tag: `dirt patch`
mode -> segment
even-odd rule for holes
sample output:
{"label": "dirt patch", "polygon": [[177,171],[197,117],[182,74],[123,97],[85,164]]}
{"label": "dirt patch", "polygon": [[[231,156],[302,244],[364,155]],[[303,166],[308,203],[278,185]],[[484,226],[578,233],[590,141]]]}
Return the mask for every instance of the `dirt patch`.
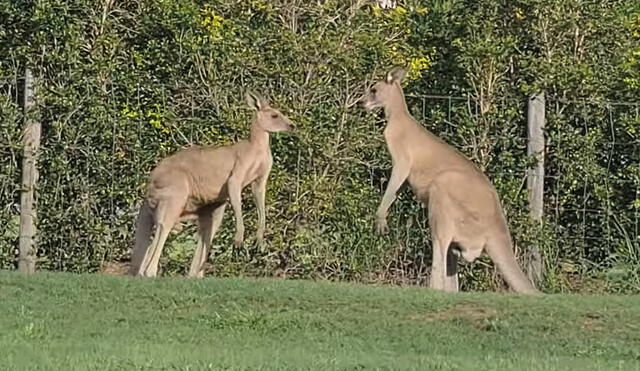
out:
{"label": "dirt patch", "polygon": [[124,276],[128,274],[130,265],[130,262],[104,262],[101,266],[99,272],[103,274]]}
{"label": "dirt patch", "polygon": [[[103,274],[112,275],[125,276],[129,274],[130,266],[131,265],[129,261],[111,261],[109,262],[104,262],[99,269],[99,273]],[[213,264],[208,262],[203,263],[203,268],[206,276],[210,275],[214,273]],[[159,270],[159,276],[162,272],[161,266]]]}
{"label": "dirt patch", "polygon": [[459,319],[465,320],[471,322],[479,327],[485,327],[486,323],[495,320],[498,315],[498,311],[492,308],[487,308],[481,307],[475,304],[465,303],[458,303],[453,306],[444,310],[432,313],[416,314],[411,315],[409,319],[431,322],[435,322]]}
{"label": "dirt patch", "polygon": [[561,274],[558,278],[559,285],[562,292],[580,293],[587,294],[600,294],[610,292],[610,283],[603,279],[583,277],[577,274]]}
{"label": "dirt patch", "polygon": [[603,329],[604,327],[603,319],[603,315],[599,313],[591,312],[593,313],[586,313],[583,317],[582,329],[594,331],[598,331]]}

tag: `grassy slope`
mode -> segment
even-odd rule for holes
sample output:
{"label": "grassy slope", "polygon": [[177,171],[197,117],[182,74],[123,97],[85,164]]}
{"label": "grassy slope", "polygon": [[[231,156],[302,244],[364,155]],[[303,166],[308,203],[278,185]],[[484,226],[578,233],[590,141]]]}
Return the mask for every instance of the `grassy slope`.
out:
{"label": "grassy slope", "polygon": [[113,370],[150,369],[182,370],[213,369],[463,369],[484,370],[526,369],[537,370],[582,369],[640,369],[640,297],[557,295],[530,297],[482,293],[449,295],[422,288],[398,288],[298,281],[231,279],[186,280],[177,278],[146,280],[97,275],[39,274],[31,277],[0,271],[0,357],[3,369],[109,369]]}

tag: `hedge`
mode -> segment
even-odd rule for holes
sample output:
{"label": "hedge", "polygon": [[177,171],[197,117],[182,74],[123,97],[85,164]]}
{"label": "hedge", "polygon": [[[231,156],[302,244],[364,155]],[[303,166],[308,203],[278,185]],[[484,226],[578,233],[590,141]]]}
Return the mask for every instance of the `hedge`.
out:
{"label": "hedge", "polygon": [[[405,65],[410,71],[406,87],[411,110],[424,125],[464,152],[491,177],[502,198],[520,257],[534,244],[544,249],[547,290],[582,289],[589,278],[604,278],[606,291],[638,292],[640,254],[637,229],[639,166],[637,144],[640,41],[640,7],[631,0],[586,5],[578,1],[400,1],[396,9],[380,9],[370,0],[286,1],[246,0],[188,1],[148,0],[129,1],[55,0],[23,1],[0,0],[0,18],[5,26],[0,32],[1,129],[0,219],[7,227],[0,236],[0,268],[15,266],[20,170],[20,78],[28,65],[37,75],[37,119],[44,124],[38,190],[38,268],[80,272],[97,270],[104,261],[127,260],[132,243],[133,225],[148,173],[160,159],[189,144],[225,145],[247,137],[251,112],[242,99],[248,88],[266,95],[298,125],[297,133],[272,136],[274,167],[268,184],[266,250],[259,251],[253,247],[256,216],[251,198],[244,194],[247,251],[232,249],[233,218],[229,212],[214,242],[213,274],[221,276],[243,274],[423,284],[428,276],[430,253],[426,215],[409,190],[402,191],[389,216],[391,235],[375,236],[372,219],[391,169],[382,135],[383,119],[353,105],[366,86],[392,65]],[[529,222],[525,174],[532,161],[526,155],[526,96],[539,91],[547,92],[548,154],[544,226]],[[162,262],[166,275],[185,272],[195,244],[192,228],[171,237]],[[501,284],[486,258],[464,267],[463,289],[494,289]]]}

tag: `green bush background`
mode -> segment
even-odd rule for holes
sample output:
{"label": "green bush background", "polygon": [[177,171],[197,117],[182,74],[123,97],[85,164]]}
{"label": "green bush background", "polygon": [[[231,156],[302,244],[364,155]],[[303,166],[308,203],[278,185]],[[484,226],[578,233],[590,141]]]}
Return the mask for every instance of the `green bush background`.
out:
{"label": "green bush background", "polygon": [[[593,3],[575,0],[470,1],[466,0],[401,1],[397,9],[381,10],[371,1],[276,1],[256,0],[182,1],[50,0],[28,1],[0,0],[0,136],[0,223],[7,226],[0,234],[0,268],[14,268],[19,204],[21,104],[21,76],[28,65],[37,77],[37,111],[32,113],[43,125],[38,192],[38,263],[41,270],[92,271],[106,261],[127,259],[132,242],[133,224],[148,172],[161,158],[190,143],[222,145],[247,137],[251,112],[244,105],[243,92],[252,88],[267,96],[299,125],[295,135],[273,135],[274,168],[268,185],[266,251],[252,251],[256,217],[251,197],[244,197],[248,252],[232,250],[233,219],[230,212],[215,240],[214,275],[250,274],[423,284],[428,276],[430,250],[424,212],[408,190],[403,191],[390,213],[391,234],[384,238],[373,235],[373,217],[391,167],[382,136],[382,117],[366,114],[353,104],[367,84],[394,64],[408,66],[410,73],[406,86],[410,107],[425,126],[464,152],[490,176],[502,197],[519,255],[535,244],[544,250],[546,290],[589,289],[589,279],[598,278],[598,289],[622,292],[638,292],[640,253],[637,228],[639,200],[638,97],[640,90],[640,6],[633,0]],[[532,161],[526,157],[526,97],[540,90],[547,94],[547,172],[544,226],[529,223],[524,173]],[[194,245],[191,232],[172,236],[162,263],[169,274],[185,271]],[[501,284],[486,259],[464,267],[463,289],[494,289]],[[453,96],[445,100],[425,95]]]}

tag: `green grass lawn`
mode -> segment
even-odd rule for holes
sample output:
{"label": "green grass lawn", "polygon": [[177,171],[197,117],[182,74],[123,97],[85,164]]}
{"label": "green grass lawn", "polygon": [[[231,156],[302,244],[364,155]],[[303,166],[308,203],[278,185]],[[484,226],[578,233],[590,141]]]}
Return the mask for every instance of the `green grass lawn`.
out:
{"label": "green grass lawn", "polygon": [[11,272],[0,272],[0,369],[59,370],[252,370],[371,369],[390,370],[413,369],[520,370],[605,369],[640,370],[640,296],[549,295],[533,297],[488,293],[445,294],[418,287],[404,288],[303,281],[232,279],[189,280],[180,278],[136,279],[111,276],[46,273],[26,276]]}

